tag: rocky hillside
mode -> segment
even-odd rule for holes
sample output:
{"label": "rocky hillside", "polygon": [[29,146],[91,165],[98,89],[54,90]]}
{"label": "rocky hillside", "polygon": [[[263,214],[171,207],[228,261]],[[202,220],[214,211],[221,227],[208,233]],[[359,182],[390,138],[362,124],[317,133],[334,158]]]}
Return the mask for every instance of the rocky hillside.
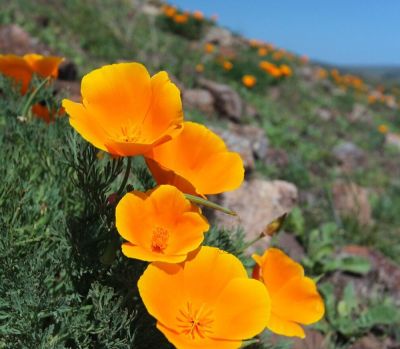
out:
{"label": "rocky hillside", "polygon": [[[276,236],[258,241],[246,254],[277,244],[305,266],[306,272],[317,279],[326,302],[327,312],[324,321],[309,329],[306,341],[280,339],[265,333],[259,348],[308,348],[391,349],[400,348],[400,215],[400,88],[382,79],[376,86],[367,83],[357,76],[334,69],[328,70],[273,44],[245,38],[219,26],[215,19],[204,17],[201,12],[188,13],[156,1],[101,0],[79,1],[18,0],[0,3],[0,53],[30,53],[53,54],[65,57],[54,86],[54,103],[59,104],[63,96],[80,101],[80,78],[92,69],[111,62],[136,61],[144,63],[151,72],[166,70],[180,89],[187,119],[206,124],[224,139],[229,148],[240,153],[246,166],[245,183],[237,190],[210,199],[237,212],[237,218],[213,212],[208,217],[222,229],[241,232],[247,242],[255,239],[269,222],[288,212],[283,231]],[[2,220],[1,234],[27,234],[19,243],[26,249],[0,258],[0,275],[8,280],[0,289],[0,348],[90,348],[91,337],[98,336],[99,348],[128,348],[134,335],[131,328],[124,328],[135,316],[124,308],[126,301],[115,292],[107,293],[111,286],[104,282],[93,285],[79,297],[70,290],[77,285],[51,264],[65,251],[74,248],[54,233],[69,223],[60,211],[73,212],[76,205],[70,198],[71,188],[56,189],[67,171],[60,152],[67,140],[62,137],[68,121],[62,116],[49,126],[41,120],[24,128],[24,120],[10,122],[8,116],[18,113],[11,108],[21,102],[7,95],[3,87],[1,91],[0,117],[1,143],[4,182],[0,186],[0,205],[2,212],[8,212]],[[31,234],[41,230],[52,240],[46,266],[37,263],[36,245],[42,238]],[[18,297],[17,292],[28,293],[23,280],[27,278],[40,289],[30,298]],[[54,297],[48,292],[58,280],[63,292]],[[87,313],[87,317],[71,318],[67,311]],[[3,238],[1,251],[9,251],[10,240]],[[34,139],[33,132],[49,135],[45,140]],[[58,276],[50,280],[45,270]],[[29,189],[30,184],[37,189],[34,196]],[[34,144],[40,151],[33,151],[28,144]],[[33,331],[27,324],[41,327]],[[32,170],[29,164],[35,164],[39,170]],[[116,330],[114,337],[106,331]],[[118,314],[118,320],[113,319],[112,313]],[[13,263],[20,264],[14,271]]]}

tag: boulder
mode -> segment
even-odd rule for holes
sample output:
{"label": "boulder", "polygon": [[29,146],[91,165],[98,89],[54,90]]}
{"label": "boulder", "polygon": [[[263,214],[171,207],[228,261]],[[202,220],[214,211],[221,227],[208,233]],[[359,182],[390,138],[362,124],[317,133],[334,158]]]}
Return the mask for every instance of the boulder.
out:
{"label": "boulder", "polygon": [[351,171],[360,167],[364,165],[366,160],[366,156],[363,150],[351,142],[343,142],[338,144],[333,148],[332,152],[335,158],[338,162],[343,168],[345,170]]}
{"label": "boulder", "polygon": [[202,89],[187,89],[183,90],[182,97],[184,108],[190,108],[197,109],[202,112],[206,114],[211,114],[215,112],[214,105],[215,100],[212,94],[208,90]]}
{"label": "boulder", "polygon": [[[251,241],[260,235],[269,223],[286,212],[290,211],[298,203],[298,190],[294,184],[284,181],[279,180],[269,181],[261,179],[254,179],[244,182],[240,188],[232,192],[228,192],[221,195],[221,200],[220,204],[236,212],[236,217],[229,216],[220,212],[215,212],[215,224],[231,229],[243,228],[246,240]],[[258,250],[262,252],[269,244],[269,239],[266,237],[259,241],[248,249],[248,254]]]}
{"label": "boulder", "polygon": [[205,36],[204,40],[205,42],[209,42],[223,46],[231,46],[234,42],[234,38],[232,34],[229,30],[216,26],[212,26],[208,31]]}
{"label": "boulder", "polygon": [[215,100],[215,109],[219,112],[221,116],[231,119],[232,121],[239,122],[241,121],[244,108],[244,104],[238,93],[231,88],[227,85],[218,83],[211,80],[208,80],[203,78],[199,78],[198,82],[201,87],[209,91],[213,96]]}
{"label": "boulder", "polygon": [[372,225],[372,220],[371,207],[368,198],[368,190],[351,182],[347,183],[339,181],[336,181],[332,187],[333,203],[336,211],[343,217],[352,217],[356,219],[361,226]]}

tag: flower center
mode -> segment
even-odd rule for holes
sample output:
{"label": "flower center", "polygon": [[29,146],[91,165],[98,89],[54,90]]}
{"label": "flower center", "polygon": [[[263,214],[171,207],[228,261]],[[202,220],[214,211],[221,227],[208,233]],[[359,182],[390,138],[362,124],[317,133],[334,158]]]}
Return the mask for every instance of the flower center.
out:
{"label": "flower center", "polygon": [[211,328],[214,321],[212,314],[212,310],[207,310],[204,303],[198,308],[194,307],[191,302],[187,302],[183,309],[179,309],[179,314],[177,317],[179,324],[178,326],[183,334],[190,336],[192,339],[199,338],[204,338],[211,334],[212,332]]}
{"label": "flower center", "polygon": [[122,142],[131,143],[143,143],[144,140],[142,136],[140,128],[136,128],[124,126],[122,127],[121,128],[121,132],[118,134],[117,139]]}
{"label": "flower center", "polygon": [[152,233],[151,248],[152,251],[158,253],[164,253],[164,250],[167,248],[168,244],[169,234],[168,230],[162,227],[157,227],[155,228],[154,228]]}

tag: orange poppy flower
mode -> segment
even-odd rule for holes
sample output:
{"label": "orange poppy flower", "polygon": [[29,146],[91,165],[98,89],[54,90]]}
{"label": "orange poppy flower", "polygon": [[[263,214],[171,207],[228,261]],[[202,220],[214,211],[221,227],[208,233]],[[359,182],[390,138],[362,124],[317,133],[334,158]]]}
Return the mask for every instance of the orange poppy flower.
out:
{"label": "orange poppy flower", "polygon": [[41,103],[37,103],[32,106],[32,112],[37,118],[41,119],[47,123],[48,124],[55,121],[55,117],[63,115],[65,111],[64,111],[63,107],[58,110],[49,110],[46,105],[42,105]]}
{"label": "orange poppy flower", "polygon": [[388,126],[384,124],[380,124],[378,127],[378,131],[383,134],[386,134],[389,130]]}
{"label": "orange poppy flower", "polygon": [[170,184],[175,186],[185,193],[197,195],[216,194],[235,189],[239,187],[243,180],[244,174],[243,162],[239,154],[233,152],[229,152],[223,140],[217,135],[202,125],[191,122],[185,122],[183,132],[177,137],[171,141],[152,149],[149,153],[145,154],[147,164],[158,184]]}
{"label": "orange poppy flower", "polygon": [[197,73],[201,73],[204,72],[204,65],[200,63],[201,64],[197,64],[195,67],[195,69]]}
{"label": "orange poppy flower", "polygon": [[268,53],[268,52],[267,48],[263,47],[260,47],[258,50],[258,55],[262,57],[267,55]]}
{"label": "orange poppy flower", "polygon": [[222,64],[222,65],[224,69],[224,70],[229,71],[233,68],[233,64],[230,61],[224,60]]}
{"label": "orange poppy flower", "polygon": [[254,269],[252,276],[259,280],[263,281],[269,293],[271,301],[271,315],[267,325],[268,329],[275,333],[286,336],[293,336],[304,338],[305,334],[303,329],[300,324],[308,325],[318,321],[324,316],[324,304],[313,280],[304,276],[304,271],[301,265],[291,259],[281,251],[275,248],[271,248],[266,250],[263,256],[252,255],[257,264]]}
{"label": "orange poppy flower", "polygon": [[214,52],[215,48],[215,46],[211,43],[206,43],[204,46],[204,51],[209,54],[213,52]]}
{"label": "orange poppy flower", "polygon": [[165,5],[163,9],[164,13],[167,17],[172,17],[176,14],[177,10],[175,7],[167,5]]}
{"label": "orange poppy flower", "polygon": [[187,14],[175,14],[173,17],[174,22],[178,24],[182,24],[187,23],[189,18]]}
{"label": "orange poppy flower", "polygon": [[243,85],[247,87],[248,88],[253,88],[257,81],[255,77],[252,75],[245,75],[242,77],[242,81]]}
{"label": "orange poppy flower", "polygon": [[193,14],[193,18],[194,18],[199,21],[203,20],[204,19],[204,15],[201,11],[197,10],[198,11],[194,11]]}
{"label": "orange poppy flower", "polygon": [[83,102],[79,104],[64,98],[62,105],[70,116],[70,123],[81,136],[98,148],[118,156],[131,156],[143,154],[155,146],[165,142],[175,137],[181,132],[183,124],[183,114],[180,93],[177,87],[170,81],[167,73],[163,71],[158,73],[151,77],[145,67],[138,63],[121,63],[104,66],[91,72],[83,77],[81,87]]}
{"label": "orange poppy flower", "polygon": [[288,65],[284,64],[282,64],[279,69],[280,69],[280,74],[283,76],[290,77],[292,74],[292,70]]}
{"label": "orange poppy flower", "polygon": [[122,244],[122,251],[125,256],[146,261],[159,261],[173,263],[178,263],[183,261],[187,258],[187,254],[199,247],[204,238],[203,233],[210,229],[207,220],[200,213],[198,208],[192,205],[178,189],[169,185],[163,185],[145,193],[135,191],[128,193],[121,199],[116,208],[116,226],[120,235],[129,242]]}
{"label": "orange poppy flower", "polygon": [[259,281],[248,278],[245,268],[235,256],[213,247],[202,247],[198,253],[191,253],[186,261],[181,264],[151,263],[138,281],[138,288],[142,299],[149,313],[157,319],[157,327],[177,349],[183,349],[236,349],[241,346],[242,340],[251,338],[261,332],[265,327],[270,314],[270,303],[268,293],[264,286]]}
{"label": "orange poppy flower", "polygon": [[27,91],[32,79],[33,74],[36,74],[43,78],[50,77],[56,78],[58,74],[58,67],[64,58],[53,56],[44,56],[37,54],[28,54],[21,56],[10,54],[8,55],[0,55],[0,72],[16,81],[16,83],[21,84],[21,94],[25,94]]}

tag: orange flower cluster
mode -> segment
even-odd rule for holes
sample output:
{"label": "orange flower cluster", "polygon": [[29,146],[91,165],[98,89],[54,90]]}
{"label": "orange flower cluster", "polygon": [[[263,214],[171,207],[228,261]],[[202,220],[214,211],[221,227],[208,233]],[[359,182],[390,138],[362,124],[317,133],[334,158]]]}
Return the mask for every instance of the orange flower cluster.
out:
{"label": "orange flower cluster", "polygon": [[293,74],[292,70],[288,65],[284,64],[278,66],[268,61],[262,61],[259,63],[259,67],[269,75],[276,79],[280,78],[281,77],[289,77]]}
{"label": "orange flower cluster", "polygon": [[174,6],[168,5],[164,5],[162,9],[164,15],[169,18],[173,20],[175,23],[182,24],[187,23],[190,18],[192,18],[200,22],[204,20],[204,15],[201,11],[197,10],[192,13],[186,11],[184,12],[180,11]]}
{"label": "orange flower cluster", "polygon": [[356,76],[348,74],[344,75],[340,74],[340,73],[337,69],[333,69],[332,71],[331,69],[331,76],[334,82],[340,87],[346,90],[347,88],[351,88],[357,91],[361,92],[366,90],[366,87],[362,79]]}
{"label": "orange flower cluster", "polygon": [[[64,58],[53,56],[44,56],[32,53],[23,56],[19,56],[11,54],[5,55],[0,55],[0,73],[10,78],[14,81],[15,85],[20,86],[20,93],[24,95],[29,92],[29,87],[31,83],[33,76],[36,75],[41,78],[57,78],[58,74],[58,68],[63,59]],[[63,109],[59,110],[49,110],[44,104],[36,103],[31,108],[33,114],[47,123],[54,121],[55,117],[63,114]]]}
{"label": "orange flower cluster", "polygon": [[243,162],[238,154],[229,151],[221,138],[204,126],[196,123],[184,121],[179,91],[169,79],[167,72],[159,72],[151,77],[144,66],[138,63],[121,63],[102,67],[91,72],[82,79],[82,104],[63,99],[63,105],[70,116],[70,123],[81,136],[101,150],[119,156],[142,155],[158,185],[147,192],[135,191],[125,194],[116,206],[116,228],[123,239],[122,252],[125,256],[151,262],[138,281],[139,293],[148,311],[157,321],[157,327],[174,346],[181,349],[210,348],[236,349],[241,346],[243,340],[250,339],[266,328],[283,335],[305,337],[299,324],[308,324],[320,320],[324,311],[323,303],[311,279],[304,277],[303,269],[277,249],[268,249],[262,257],[254,256],[257,263],[255,279],[249,278],[243,265],[236,257],[217,248],[200,246],[210,225],[193,201],[192,194],[205,203],[205,195],[238,189],[244,178]]}

